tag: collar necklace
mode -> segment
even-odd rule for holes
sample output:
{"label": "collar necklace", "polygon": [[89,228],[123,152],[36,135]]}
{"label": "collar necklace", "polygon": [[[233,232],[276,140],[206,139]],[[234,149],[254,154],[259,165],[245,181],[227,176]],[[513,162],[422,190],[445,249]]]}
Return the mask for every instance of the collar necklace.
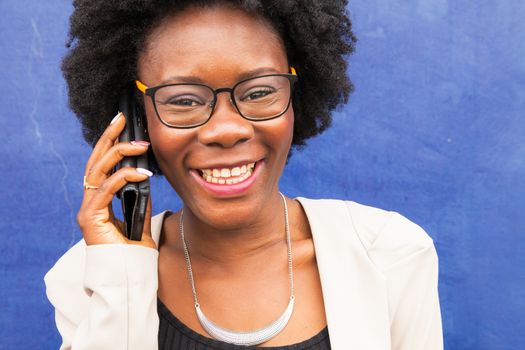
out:
{"label": "collar necklace", "polygon": [[290,300],[288,305],[282,314],[274,321],[268,325],[257,330],[245,332],[238,332],[228,329],[219,326],[207,318],[204,314],[198,301],[190,259],[188,248],[185,240],[183,222],[183,212],[181,212],[179,227],[183,245],[186,264],[193,294],[195,310],[200,323],[205,330],[215,339],[232,344],[248,346],[257,345],[264,343],[279,334],[286,326],[292,314],[295,300],[293,279],[292,258],[291,244],[287,204],[284,196],[280,193],[284,205],[285,227],[288,255],[288,262],[290,286]]}

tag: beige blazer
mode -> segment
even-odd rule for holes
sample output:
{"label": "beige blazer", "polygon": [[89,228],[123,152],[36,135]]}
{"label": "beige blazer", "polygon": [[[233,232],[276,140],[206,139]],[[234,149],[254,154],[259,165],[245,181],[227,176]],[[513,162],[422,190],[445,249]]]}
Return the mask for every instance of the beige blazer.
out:
{"label": "beige blazer", "polygon": [[[434,350],[443,349],[441,318],[438,296],[438,260],[432,239],[418,226],[397,213],[385,211],[351,202],[297,198],[305,210],[311,227],[320,276],[332,350]],[[81,240],[60,258],[56,264],[45,276],[48,298],[55,308],[56,323],[63,342],[60,349],[135,350],[157,349],[158,316],[156,307],[157,293],[157,266],[158,250],[123,244],[88,246]],[[152,219],[152,232],[154,240],[158,243],[165,211]]]}

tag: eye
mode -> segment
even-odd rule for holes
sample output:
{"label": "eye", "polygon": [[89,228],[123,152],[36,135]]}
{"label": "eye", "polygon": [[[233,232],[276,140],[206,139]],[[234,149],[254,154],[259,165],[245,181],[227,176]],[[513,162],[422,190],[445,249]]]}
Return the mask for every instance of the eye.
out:
{"label": "eye", "polygon": [[164,102],[164,104],[169,105],[180,107],[193,107],[200,106],[204,104],[201,99],[196,96],[192,95],[184,95],[182,96],[173,96],[168,99]]}
{"label": "eye", "polygon": [[258,88],[253,88],[243,94],[243,96],[241,99],[242,102],[247,102],[252,101],[266,97],[271,94],[275,92],[275,89],[270,87],[256,87]]}

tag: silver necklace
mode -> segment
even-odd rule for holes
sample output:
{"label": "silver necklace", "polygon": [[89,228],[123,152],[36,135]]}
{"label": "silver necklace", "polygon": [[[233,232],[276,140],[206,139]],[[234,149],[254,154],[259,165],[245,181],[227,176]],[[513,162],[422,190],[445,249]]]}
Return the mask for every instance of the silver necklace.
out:
{"label": "silver necklace", "polygon": [[180,223],[180,233],[183,245],[186,264],[192,288],[195,309],[199,321],[204,329],[215,339],[229,343],[239,345],[250,346],[264,343],[278,334],[285,328],[292,314],[295,300],[293,278],[292,257],[290,233],[288,215],[288,210],[285,197],[280,193],[283,200],[285,219],[285,226],[288,254],[288,264],[290,284],[291,291],[289,304],[281,315],[274,321],[265,327],[249,332],[238,332],[221,327],[210,320],[205,316],[198,301],[190,259],[188,248],[185,240],[183,222],[183,213],[181,210]]}

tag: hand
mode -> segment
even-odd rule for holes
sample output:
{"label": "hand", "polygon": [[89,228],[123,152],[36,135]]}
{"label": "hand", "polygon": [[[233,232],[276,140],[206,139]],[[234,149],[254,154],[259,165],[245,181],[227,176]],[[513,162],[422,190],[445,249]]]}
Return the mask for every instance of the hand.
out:
{"label": "hand", "polygon": [[136,142],[118,142],[118,138],[126,123],[126,119],[120,112],[106,129],[94,148],[86,165],[85,175],[86,183],[95,188],[84,189],[84,195],[81,207],[77,215],[77,220],[87,245],[124,243],[125,244],[134,244],[156,249],[156,245],[151,236],[151,199],[148,200],[143,232],[141,241],[128,240],[124,235],[124,224],[114,216],[112,208],[112,200],[116,193],[128,182],[140,182],[152,175],[145,169],[139,169],[128,167],[122,168],[112,174],[113,169],[124,156],[137,156],[148,151],[149,143],[144,141]]}

